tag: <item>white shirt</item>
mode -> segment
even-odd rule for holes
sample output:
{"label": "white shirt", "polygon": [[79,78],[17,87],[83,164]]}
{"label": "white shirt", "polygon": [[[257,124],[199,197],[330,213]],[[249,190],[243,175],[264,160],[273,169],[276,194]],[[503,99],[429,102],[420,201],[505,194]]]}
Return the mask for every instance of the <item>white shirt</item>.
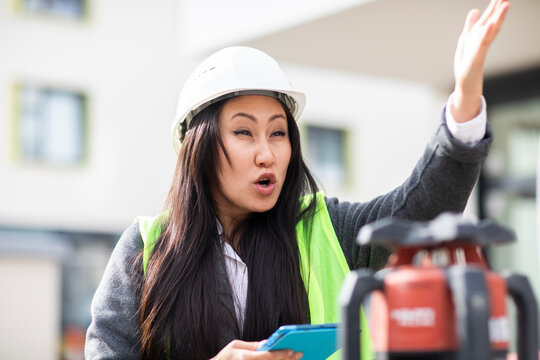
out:
{"label": "white shirt", "polygon": [[232,247],[231,245],[224,241],[222,241],[222,246],[228,279],[232,289],[236,316],[240,330],[241,328],[242,330],[245,314],[248,284],[248,273],[246,264],[241,259]]}
{"label": "white shirt", "polygon": [[225,265],[228,278],[233,294],[232,293],[235,308],[235,312],[238,323],[240,329],[242,329],[245,316],[245,312],[247,296],[248,280],[248,273],[246,264],[241,259],[232,246],[222,239],[223,229],[221,223],[217,220],[218,233],[220,236],[222,249],[225,261]]}
{"label": "white shirt", "polygon": [[[248,271],[246,265],[234,250],[231,245],[222,240],[222,246],[228,279],[232,289],[236,315],[240,330],[242,329],[245,317],[245,313],[248,284]],[[457,123],[451,113],[449,105],[453,94],[451,94],[447,103],[445,115],[448,128],[452,135],[463,143],[474,144],[484,138],[487,121],[486,103],[483,96],[482,101],[481,109],[478,115],[473,119],[464,123]],[[221,225],[218,220],[218,232],[221,237],[223,230]]]}

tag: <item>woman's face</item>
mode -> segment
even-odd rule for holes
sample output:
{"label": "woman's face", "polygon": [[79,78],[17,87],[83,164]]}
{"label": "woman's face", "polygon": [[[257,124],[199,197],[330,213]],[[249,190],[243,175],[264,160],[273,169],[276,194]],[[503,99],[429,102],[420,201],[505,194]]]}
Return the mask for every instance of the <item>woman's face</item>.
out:
{"label": "woman's face", "polygon": [[233,218],[240,219],[252,212],[263,212],[271,209],[276,203],[285,181],[286,174],[291,155],[291,151],[286,114],[280,102],[274,98],[261,95],[245,95],[230,99],[224,104],[219,115],[218,124],[224,146],[229,157],[230,164],[219,146],[219,164],[217,184],[213,189],[213,195],[218,214]]}

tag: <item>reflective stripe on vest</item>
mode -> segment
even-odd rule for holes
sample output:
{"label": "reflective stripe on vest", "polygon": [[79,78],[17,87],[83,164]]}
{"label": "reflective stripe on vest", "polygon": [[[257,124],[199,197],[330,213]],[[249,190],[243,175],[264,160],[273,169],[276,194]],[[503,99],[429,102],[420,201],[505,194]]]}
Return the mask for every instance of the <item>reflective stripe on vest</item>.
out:
{"label": "reflective stripe on vest", "polygon": [[[340,313],[338,305],[338,297],[344,278],[350,271],[341,247],[334,230],[326,204],[324,194],[319,191],[316,195],[316,212],[311,220],[302,219],[296,226],[296,234],[300,257],[301,271],[302,278],[307,291],[310,314],[311,324],[339,322]],[[144,243],[143,260],[143,269],[145,273],[149,259],[155,245],[160,236],[168,215],[166,212],[154,217],[138,217],[140,232]],[[362,308],[361,315],[361,329],[366,331],[361,331],[362,359],[370,359],[374,357],[366,319]],[[308,194],[301,199],[301,209],[307,207],[313,196]]]}

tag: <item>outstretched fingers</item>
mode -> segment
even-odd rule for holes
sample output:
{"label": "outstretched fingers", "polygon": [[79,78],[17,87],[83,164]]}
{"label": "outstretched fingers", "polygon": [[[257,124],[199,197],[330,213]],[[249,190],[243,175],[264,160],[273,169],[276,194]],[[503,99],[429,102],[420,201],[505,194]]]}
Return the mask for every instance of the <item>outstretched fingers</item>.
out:
{"label": "outstretched fingers", "polygon": [[507,11],[510,6],[510,2],[506,0],[492,0],[492,1],[484,13],[480,18],[478,22],[481,26],[494,27],[498,28],[502,23],[504,19],[505,15]]}
{"label": "outstretched fingers", "polygon": [[507,12],[510,6],[510,2],[506,0],[492,0],[487,8],[481,16],[477,9],[470,10],[467,16],[461,37],[462,38],[472,39],[476,38],[478,46],[484,47],[489,46],[499,32]]}
{"label": "outstretched fingers", "polygon": [[507,1],[502,1],[500,5],[496,10],[491,17],[491,21],[488,24],[489,28],[488,35],[491,41],[499,31],[501,27],[507,12],[511,4]]}
{"label": "outstretched fingers", "polygon": [[491,0],[491,1],[488,6],[484,11],[481,17],[480,18],[480,23],[482,24],[486,24],[494,13],[499,5],[503,2],[505,2],[505,0]]}

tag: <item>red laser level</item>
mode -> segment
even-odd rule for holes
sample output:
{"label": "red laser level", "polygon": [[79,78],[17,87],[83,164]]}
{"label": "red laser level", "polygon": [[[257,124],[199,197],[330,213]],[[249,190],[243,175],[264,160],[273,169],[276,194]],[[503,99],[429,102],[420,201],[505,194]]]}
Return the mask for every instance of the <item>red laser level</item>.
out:
{"label": "red laser level", "polygon": [[359,309],[363,301],[370,295],[367,311],[376,359],[402,360],[408,359],[481,360],[505,360],[509,349],[510,331],[505,299],[509,296],[514,300],[517,312],[517,352],[520,360],[538,360],[538,314],[537,303],[527,278],[518,274],[508,273],[500,275],[490,270],[482,249],[489,245],[513,242],[515,238],[512,231],[491,221],[484,221],[475,225],[454,214],[445,213],[430,222],[422,223],[412,223],[397,219],[386,219],[362,228],[357,239],[360,244],[389,245],[395,249],[386,268],[374,274],[370,270],[362,269],[350,273],[344,283],[340,296],[342,311],[342,325],[340,340],[343,347],[343,360],[359,360],[360,349],[359,334]]}

